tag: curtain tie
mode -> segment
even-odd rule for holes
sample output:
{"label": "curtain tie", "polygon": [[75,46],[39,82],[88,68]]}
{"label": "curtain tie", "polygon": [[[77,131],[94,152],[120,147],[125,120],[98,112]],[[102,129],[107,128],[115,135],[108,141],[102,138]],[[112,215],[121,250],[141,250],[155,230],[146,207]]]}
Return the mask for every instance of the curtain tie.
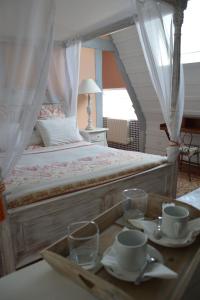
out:
{"label": "curtain tie", "polygon": [[5,185],[4,183],[0,183],[0,222],[4,220],[6,216],[5,213],[5,211],[3,201],[3,193],[5,190]]}
{"label": "curtain tie", "polygon": [[180,142],[175,142],[177,141],[170,140],[169,142],[169,146],[174,147],[180,147],[181,143],[180,145]]}

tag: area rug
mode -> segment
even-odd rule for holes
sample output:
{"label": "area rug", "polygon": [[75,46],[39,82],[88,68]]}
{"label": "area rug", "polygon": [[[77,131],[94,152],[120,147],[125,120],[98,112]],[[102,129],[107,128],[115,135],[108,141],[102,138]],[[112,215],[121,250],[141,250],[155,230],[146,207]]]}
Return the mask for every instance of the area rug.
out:
{"label": "area rug", "polygon": [[191,181],[189,181],[189,178],[187,173],[183,172],[179,172],[177,184],[177,196],[180,196],[190,192],[200,187],[200,176],[194,174],[192,177]]}

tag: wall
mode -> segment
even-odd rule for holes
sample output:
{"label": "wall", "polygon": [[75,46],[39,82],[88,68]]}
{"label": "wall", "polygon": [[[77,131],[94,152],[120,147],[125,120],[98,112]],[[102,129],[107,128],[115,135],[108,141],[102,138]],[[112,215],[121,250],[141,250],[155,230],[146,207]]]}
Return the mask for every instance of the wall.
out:
{"label": "wall", "polygon": [[[60,47],[55,47],[54,50],[53,55],[50,66],[50,72],[49,81],[51,82],[51,86],[55,94],[58,99],[62,99],[65,94],[65,83],[64,85],[65,80],[64,53],[64,48]],[[80,68],[79,81],[80,83],[83,79],[92,78],[95,80],[95,49],[87,48],[82,48],[80,56]],[[87,125],[87,104],[88,100],[87,95],[78,95],[77,111],[78,123],[79,128],[85,128]],[[96,106],[95,95],[91,95],[92,101],[92,108],[93,106],[92,115],[93,125],[96,126]],[[58,67],[55,72],[55,63]]]}
{"label": "wall", "polygon": [[121,75],[121,74],[118,69],[115,57],[113,52],[107,51],[103,51],[102,56],[102,73],[103,87],[104,89],[115,88],[124,88],[125,86],[125,84]]}
{"label": "wall", "polygon": [[[49,72],[48,81],[54,93],[54,97],[58,99],[58,101],[65,98],[65,88],[66,90],[65,82],[66,78],[65,67],[65,48],[61,47],[61,46],[54,47],[52,55],[50,62]],[[48,98],[44,100],[48,102]]]}
{"label": "wall", "polygon": [[[164,131],[160,131],[160,123],[164,122],[159,102],[156,94],[152,85],[138,36],[135,25],[124,30],[112,34],[113,39],[115,44],[118,49],[120,57],[124,64],[127,73],[134,88],[146,120],[146,146],[145,151],[149,153],[161,154],[165,154],[168,140]],[[188,64],[184,65],[185,81],[185,104],[184,115],[191,115],[200,116],[200,63],[193,64]],[[199,136],[194,137],[194,143],[200,144]]]}
{"label": "wall", "polygon": [[[185,64],[184,67],[185,88],[185,101],[184,114],[188,116],[200,117],[200,63],[193,63],[191,64]],[[198,135],[194,135],[193,139],[193,143],[199,145],[200,145],[200,136]]]}
{"label": "wall", "polygon": [[[120,88],[125,87],[125,83],[124,83],[121,75],[117,67],[115,57],[113,52],[107,51],[102,51],[102,74],[103,88]],[[92,48],[81,48],[80,67],[80,83],[82,79],[92,78],[95,80],[96,65],[96,50]],[[87,111],[86,113],[87,105],[87,95],[79,95],[78,100],[78,109],[77,113],[78,119],[78,124],[79,128],[85,128],[87,125]],[[96,112],[96,99],[95,95],[91,95],[92,99],[92,117],[93,125],[95,128],[97,119]]]}
{"label": "wall", "polygon": [[[80,63],[80,82],[84,79],[91,78],[95,80],[95,49],[87,48],[82,48],[81,50]],[[78,125],[80,129],[85,128],[87,125],[87,113],[86,108],[87,110],[87,95],[79,95],[78,100],[78,111],[77,109]],[[91,95],[92,101],[92,117],[93,125],[95,128],[96,124],[96,110],[95,95]]]}

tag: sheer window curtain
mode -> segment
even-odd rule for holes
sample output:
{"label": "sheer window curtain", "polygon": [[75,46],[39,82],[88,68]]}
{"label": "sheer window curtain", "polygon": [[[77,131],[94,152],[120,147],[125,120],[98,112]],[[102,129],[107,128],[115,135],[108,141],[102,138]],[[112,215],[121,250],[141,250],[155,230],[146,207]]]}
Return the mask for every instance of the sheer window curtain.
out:
{"label": "sheer window curtain", "polygon": [[174,29],[173,20],[174,8],[167,3],[150,0],[134,0],[134,11],[136,11],[135,19],[138,33],[150,75],[160,103],[163,115],[169,134],[171,142],[167,150],[169,161],[175,161],[179,152],[179,138],[184,106],[184,84],[183,69],[181,65],[180,74],[180,84],[178,88],[178,97],[173,100],[172,93],[173,60],[174,42]]}
{"label": "sheer window curtain", "polygon": [[80,59],[81,41],[76,41],[72,41],[68,46],[67,44],[65,49],[63,46],[58,46],[54,47],[54,49],[51,60],[49,76],[48,83],[48,90],[51,102],[59,102],[62,104],[64,112],[66,117],[77,116],[77,105],[78,91],[79,79]]}
{"label": "sheer window curtain", "polygon": [[[5,178],[20,156],[29,140],[39,112],[42,103],[44,99],[44,93],[46,88],[50,54],[51,53],[53,37],[54,16],[55,10],[53,0],[1,0],[0,5],[0,102],[0,183]],[[2,214],[2,201],[1,204],[1,218],[3,218]]]}

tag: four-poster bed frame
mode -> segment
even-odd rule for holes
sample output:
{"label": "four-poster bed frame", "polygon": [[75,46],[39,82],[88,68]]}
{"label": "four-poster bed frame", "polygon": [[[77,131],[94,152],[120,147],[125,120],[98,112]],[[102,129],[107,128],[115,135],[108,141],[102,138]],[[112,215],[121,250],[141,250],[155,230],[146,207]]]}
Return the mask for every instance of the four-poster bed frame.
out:
{"label": "four-poster bed frame", "polygon": [[[77,219],[82,216],[86,219],[93,217],[119,200],[118,198],[121,190],[133,186],[144,188],[147,192],[151,192],[173,196],[175,196],[176,184],[176,168],[175,164],[168,163],[158,167],[130,176],[125,179],[116,180],[111,183],[104,184],[100,186],[73,193],[72,193],[18,208],[7,210],[5,220],[0,223],[0,275],[4,275],[13,271],[17,268],[38,258],[38,250],[40,250],[66,233],[66,225],[71,221],[72,217]],[[175,35],[173,69],[173,91],[172,95],[173,99],[177,98],[179,82],[180,64],[180,45],[181,27],[183,20],[183,12],[187,4],[187,0],[183,1],[179,0],[166,0],[166,2],[175,5],[176,9],[174,18],[175,30]],[[1,184],[1,197],[4,188]],[[4,215],[0,215],[2,220]],[[99,35],[98,31],[95,35]],[[70,201],[65,200],[70,199]]]}

